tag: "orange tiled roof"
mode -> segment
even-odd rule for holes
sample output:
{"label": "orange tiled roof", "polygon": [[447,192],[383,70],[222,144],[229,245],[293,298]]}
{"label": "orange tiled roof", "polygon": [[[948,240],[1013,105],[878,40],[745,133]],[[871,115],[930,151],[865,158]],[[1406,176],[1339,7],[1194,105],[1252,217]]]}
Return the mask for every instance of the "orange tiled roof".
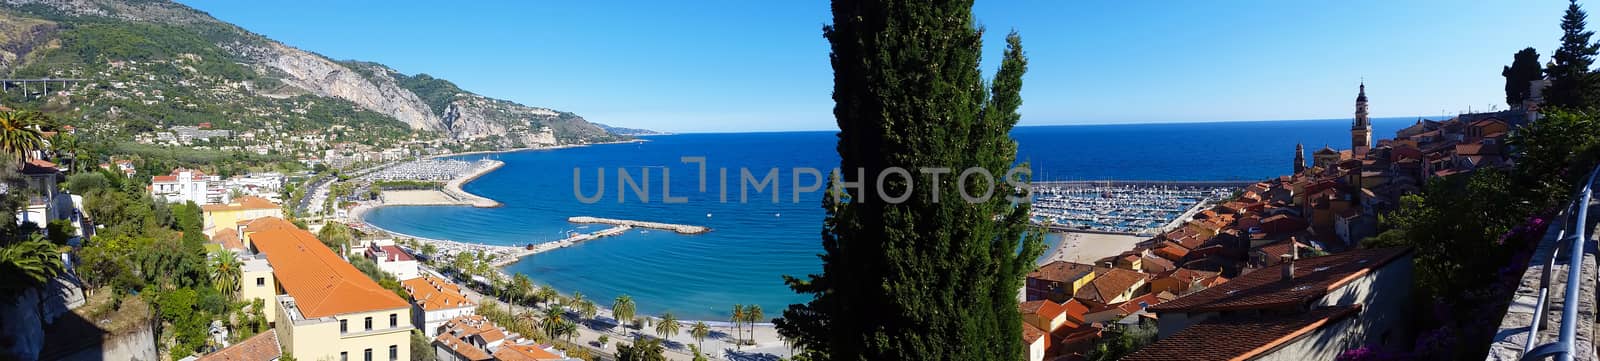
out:
{"label": "orange tiled roof", "polygon": [[471,361],[484,361],[493,360],[493,357],[483,350],[458,338],[452,337],[448,334],[440,334],[435,339],[435,343],[441,344],[454,352],[462,358]]}
{"label": "orange tiled roof", "polygon": [[1355,250],[1324,256],[1298,260],[1295,265],[1294,278],[1287,281],[1282,280],[1282,270],[1287,264],[1264,268],[1233,279],[1225,283],[1149,308],[1153,312],[1201,312],[1265,308],[1298,304],[1320,297],[1384,266],[1393,260],[1410,253],[1410,248],[1384,248]]}
{"label": "orange tiled roof", "polygon": [[269,361],[278,359],[281,355],[281,348],[274,330],[268,330],[265,332],[218,351],[201,357],[196,361]]}
{"label": "orange tiled roof", "polygon": [[1028,343],[1033,343],[1048,334],[1032,324],[1026,323],[1022,323],[1023,333],[1023,340]]}
{"label": "orange tiled roof", "polygon": [[243,196],[233,199],[227,204],[215,204],[202,206],[203,211],[225,211],[246,210],[269,209],[276,209],[280,206],[266,199],[254,196]]}
{"label": "orange tiled roof", "polygon": [[1096,267],[1089,265],[1064,261],[1055,261],[1038,268],[1028,274],[1027,277],[1037,279],[1058,282],[1072,282],[1089,274],[1094,273]]}
{"label": "orange tiled roof", "polygon": [[1153,361],[1248,360],[1266,354],[1283,345],[1306,336],[1320,328],[1340,321],[1358,312],[1360,306],[1338,306],[1312,310],[1291,316],[1256,317],[1205,322],[1193,325],[1143,348],[1136,352],[1121,359],[1125,361]]}
{"label": "orange tiled roof", "polygon": [[1146,273],[1160,273],[1169,271],[1176,268],[1175,264],[1171,261],[1159,256],[1151,255],[1142,256],[1141,267]]}
{"label": "orange tiled roof", "polygon": [[481,315],[468,315],[453,318],[440,327],[439,334],[434,340],[443,344],[469,360],[491,360],[490,354],[476,346],[480,343],[489,344],[499,341],[505,340],[507,336],[504,331]]}
{"label": "orange tiled roof", "polygon": [[431,311],[450,308],[469,307],[476,305],[460,293],[460,286],[445,280],[430,276],[424,276],[402,281],[402,285],[411,296],[415,304],[426,311]]}
{"label": "orange tiled roof", "polygon": [[1094,292],[1079,292],[1082,297],[1078,297],[1101,303],[1108,303],[1113,298],[1125,292],[1146,279],[1146,274],[1118,268],[1113,268],[1103,272],[1092,281],[1089,287],[1084,288],[1090,290]]}
{"label": "orange tiled roof", "polygon": [[405,308],[409,304],[393,292],[385,289],[334,253],[307,231],[296,229],[276,229],[250,234],[253,246],[266,255],[280,285],[294,300],[305,318],[315,318],[350,313]]}
{"label": "orange tiled roof", "polygon": [[239,224],[245,226],[245,233],[248,234],[256,232],[261,232],[275,230],[298,230],[299,228],[289,221],[276,217],[261,217],[248,220],[239,221]]}
{"label": "orange tiled roof", "polygon": [[532,361],[561,360],[563,357],[539,347],[536,345],[524,345],[512,344],[502,346],[493,355],[497,361]]}
{"label": "orange tiled roof", "polygon": [[211,239],[212,241],[222,245],[223,249],[236,250],[243,250],[244,248],[243,244],[236,230],[229,228],[218,231]]}

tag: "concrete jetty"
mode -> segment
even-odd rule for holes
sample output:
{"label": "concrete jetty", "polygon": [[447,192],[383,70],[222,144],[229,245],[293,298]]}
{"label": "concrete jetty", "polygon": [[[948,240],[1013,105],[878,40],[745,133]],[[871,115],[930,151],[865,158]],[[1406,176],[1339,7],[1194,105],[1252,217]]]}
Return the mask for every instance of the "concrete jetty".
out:
{"label": "concrete jetty", "polygon": [[566,247],[582,242],[621,234],[634,227],[627,225],[618,225],[600,231],[585,233],[576,233],[560,240],[542,243],[518,249],[512,253],[509,257],[493,263],[494,266],[504,266],[515,262],[526,256]]}
{"label": "concrete jetty", "polygon": [[698,234],[705,233],[710,231],[709,227],[652,222],[602,218],[581,216],[567,218],[570,223],[592,223],[655,229],[666,230],[682,234]]}

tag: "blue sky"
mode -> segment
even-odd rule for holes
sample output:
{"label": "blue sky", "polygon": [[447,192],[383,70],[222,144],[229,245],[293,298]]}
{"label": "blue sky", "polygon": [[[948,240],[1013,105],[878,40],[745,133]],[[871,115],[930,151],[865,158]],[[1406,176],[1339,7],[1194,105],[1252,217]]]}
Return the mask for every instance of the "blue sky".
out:
{"label": "blue sky", "polygon": [[[1521,47],[1535,46],[1545,62],[1559,41],[1559,21],[1566,1],[1207,1],[978,1],[975,17],[987,28],[985,73],[992,73],[1008,30],[1020,31],[1031,63],[1024,82],[1024,125],[1349,118],[1358,81],[1366,78],[1374,116],[1434,115],[1503,105],[1501,69]],[[511,1],[457,2],[180,0],[214,16],[294,46],[334,58],[378,61],[407,73],[429,73],[486,96],[575,112],[595,122],[680,132],[834,129],[828,47],[819,29],[831,19],[824,1]]]}

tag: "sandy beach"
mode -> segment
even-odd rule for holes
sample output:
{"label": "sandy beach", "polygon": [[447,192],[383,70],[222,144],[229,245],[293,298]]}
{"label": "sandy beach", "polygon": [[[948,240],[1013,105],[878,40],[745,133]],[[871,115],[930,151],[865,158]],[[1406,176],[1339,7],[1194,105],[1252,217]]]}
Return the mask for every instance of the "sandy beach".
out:
{"label": "sandy beach", "polygon": [[1041,265],[1056,261],[1065,261],[1088,264],[1092,264],[1101,259],[1114,256],[1133,249],[1137,244],[1150,238],[1149,237],[1098,233],[1076,232],[1051,232],[1062,236],[1062,242],[1038,263]]}

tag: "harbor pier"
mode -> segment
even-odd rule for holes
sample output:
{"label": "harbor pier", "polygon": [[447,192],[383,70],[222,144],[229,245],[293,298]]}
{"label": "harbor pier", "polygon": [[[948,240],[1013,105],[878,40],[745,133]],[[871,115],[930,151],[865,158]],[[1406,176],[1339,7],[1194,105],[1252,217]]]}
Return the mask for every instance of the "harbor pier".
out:
{"label": "harbor pier", "polygon": [[606,224],[618,226],[625,226],[666,230],[682,234],[699,234],[711,231],[708,227],[665,223],[627,220],[579,216],[567,218],[570,223],[581,223]]}

